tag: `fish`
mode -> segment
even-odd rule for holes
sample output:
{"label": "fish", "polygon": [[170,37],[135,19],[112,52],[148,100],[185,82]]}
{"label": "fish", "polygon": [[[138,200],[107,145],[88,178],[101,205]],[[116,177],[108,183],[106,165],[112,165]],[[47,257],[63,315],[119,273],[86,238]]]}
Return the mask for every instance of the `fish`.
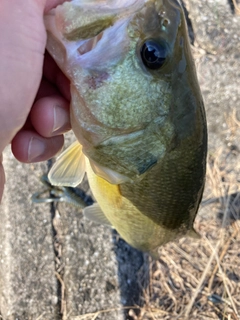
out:
{"label": "fish", "polygon": [[76,141],[60,155],[48,175],[50,182],[54,185],[61,185],[74,187],[80,184],[86,172],[96,203],[83,209],[83,213],[86,218],[113,227],[127,243],[156,257],[160,246],[185,236],[199,237],[193,225],[201,200],[205,181],[207,145],[207,129],[204,105],[195,69],[183,8],[177,0],[72,0],[56,7],[45,16],[45,23],[48,35],[47,49],[58,65],[71,82],[71,103],[70,112],[72,129],[76,137]]}

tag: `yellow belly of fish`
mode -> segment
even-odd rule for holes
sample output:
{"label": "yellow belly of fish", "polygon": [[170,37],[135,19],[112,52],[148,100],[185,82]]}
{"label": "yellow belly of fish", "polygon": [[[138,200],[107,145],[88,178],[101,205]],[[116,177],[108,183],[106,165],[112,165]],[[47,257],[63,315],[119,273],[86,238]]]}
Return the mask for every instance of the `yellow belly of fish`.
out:
{"label": "yellow belly of fish", "polygon": [[92,190],[93,194],[101,209],[111,224],[118,232],[124,240],[134,247],[141,250],[153,252],[155,250],[161,245],[171,240],[176,237],[176,231],[171,231],[163,227],[158,225],[141,212],[126,198],[121,195],[120,186],[111,184],[96,175],[93,171],[87,159],[86,160],[86,165],[88,178],[91,190]]}

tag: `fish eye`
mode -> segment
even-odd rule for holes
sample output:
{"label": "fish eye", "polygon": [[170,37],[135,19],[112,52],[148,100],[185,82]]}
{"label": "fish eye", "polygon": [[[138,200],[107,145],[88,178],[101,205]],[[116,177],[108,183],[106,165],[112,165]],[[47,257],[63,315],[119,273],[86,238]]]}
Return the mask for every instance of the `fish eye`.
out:
{"label": "fish eye", "polygon": [[153,40],[146,40],[142,46],[140,52],[142,60],[144,64],[147,68],[155,70],[161,68],[165,62],[168,55],[168,48],[166,44],[166,43]]}

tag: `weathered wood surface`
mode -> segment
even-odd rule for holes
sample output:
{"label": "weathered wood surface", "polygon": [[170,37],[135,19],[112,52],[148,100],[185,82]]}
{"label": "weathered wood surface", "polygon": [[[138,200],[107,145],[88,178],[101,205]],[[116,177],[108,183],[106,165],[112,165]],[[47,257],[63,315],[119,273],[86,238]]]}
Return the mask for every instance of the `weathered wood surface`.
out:
{"label": "weathered wood surface", "polygon": [[[147,258],[137,251],[131,248],[108,228],[84,221],[80,210],[64,204],[56,206],[45,204],[38,205],[31,202],[31,195],[43,187],[37,178],[48,171],[47,163],[27,165],[16,162],[8,148],[4,154],[7,182],[0,214],[0,319],[9,320],[17,319],[21,320],[40,319],[48,320],[63,319],[81,319],[77,316],[102,310],[116,309],[114,312],[100,313],[97,319],[130,319],[127,312],[122,311],[121,307],[142,303],[143,289],[139,285],[142,272],[147,272]],[[200,83],[205,100],[209,126],[210,148],[219,144],[228,145],[229,141],[222,141],[225,121],[224,113],[229,113],[238,107],[240,99],[240,17],[233,14],[230,2],[221,0],[186,0],[184,3],[189,13],[189,23],[192,27],[192,36],[195,47],[194,51]]]}

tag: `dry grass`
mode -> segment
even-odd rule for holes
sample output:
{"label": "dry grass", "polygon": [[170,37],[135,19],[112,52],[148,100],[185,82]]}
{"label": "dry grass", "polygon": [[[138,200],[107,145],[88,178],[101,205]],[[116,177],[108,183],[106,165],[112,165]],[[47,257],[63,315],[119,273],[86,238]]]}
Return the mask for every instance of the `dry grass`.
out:
{"label": "dry grass", "polygon": [[233,6],[234,4],[235,11],[237,15],[240,15],[240,7],[236,0],[232,0],[233,2]]}

